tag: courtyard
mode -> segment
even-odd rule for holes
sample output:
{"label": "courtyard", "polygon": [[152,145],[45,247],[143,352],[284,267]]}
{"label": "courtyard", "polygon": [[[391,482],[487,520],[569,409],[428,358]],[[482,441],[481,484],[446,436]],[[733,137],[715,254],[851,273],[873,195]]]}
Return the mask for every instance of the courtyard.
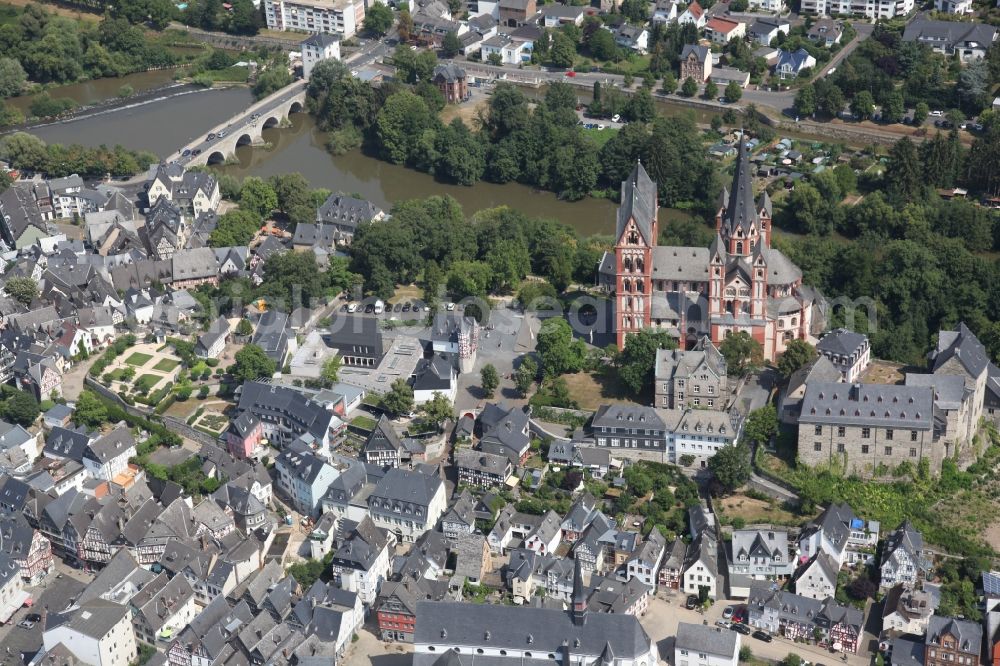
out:
{"label": "courtyard", "polygon": [[134,393],[140,395],[148,395],[157,391],[176,381],[181,364],[181,360],[166,352],[166,347],[153,343],[136,344],[128,353],[116,359],[101,377],[101,382],[116,392]]}

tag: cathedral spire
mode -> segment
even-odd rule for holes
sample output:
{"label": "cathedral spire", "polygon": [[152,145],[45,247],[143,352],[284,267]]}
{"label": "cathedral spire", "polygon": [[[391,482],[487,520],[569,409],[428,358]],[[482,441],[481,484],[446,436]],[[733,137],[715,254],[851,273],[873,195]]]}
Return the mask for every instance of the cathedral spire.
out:
{"label": "cathedral spire", "polygon": [[724,216],[723,227],[726,235],[733,236],[737,234],[737,230],[742,230],[744,236],[748,236],[751,228],[757,225],[758,218],[753,193],[751,172],[752,166],[749,161],[745,132],[740,137],[739,148],[735,168],[732,186],[729,192],[729,199]]}
{"label": "cathedral spire", "polygon": [[574,575],[574,581],[572,601],[572,615],[573,623],[578,626],[582,626],[586,623],[587,609],[587,604],[586,589],[583,583],[582,566],[581,560],[578,557],[574,562],[575,566]]}

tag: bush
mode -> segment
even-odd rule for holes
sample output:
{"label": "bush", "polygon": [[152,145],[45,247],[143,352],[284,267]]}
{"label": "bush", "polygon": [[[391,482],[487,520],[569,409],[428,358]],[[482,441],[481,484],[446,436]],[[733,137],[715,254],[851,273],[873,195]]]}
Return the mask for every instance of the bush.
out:
{"label": "bush", "polygon": [[214,358],[207,358],[209,359],[205,359],[205,364],[211,368],[216,368],[219,364],[219,360]]}
{"label": "bush", "polygon": [[208,88],[213,86],[214,81],[210,75],[204,74],[200,74],[192,77],[192,83],[198,86]]}

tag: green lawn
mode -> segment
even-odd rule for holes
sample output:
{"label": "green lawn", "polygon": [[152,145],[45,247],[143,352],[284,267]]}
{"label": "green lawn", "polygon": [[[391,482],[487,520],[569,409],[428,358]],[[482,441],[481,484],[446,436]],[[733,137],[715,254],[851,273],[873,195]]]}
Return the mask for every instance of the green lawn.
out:
{"label": "green lawn", "polygon": [[138,367],[142,367],[154,357],[149,354],[139,352],[135,352],[126,359],[125,363]]}
{"label": "green lawn", "polygon": [[135,380],[134,385],[137,390],[143,390],[148,391],[159,382],[161,378],[159,375],[149,374],[143,374]]}
{"label": "green lawn", "polygon": [[[585,136],[589,137],[596,145],[599,148],[603,147],[609,140],[620,131],[616,128],[606,128],[604,130],[592,129],[584,129],[582,130]],[[603,120],[587,121],[589,122],[595,122],[598,124],[602,124]]]}
{"label": "green lawn", "polygon": [[153,367],[153,369],[164,373],[169,372],[175,369],[181,362],[177,360],[164,358],[159,361]]}
{"label": "green lawn", "polygon": [[236,82],[243,83],[247,82],[249,74],[249,67],[238,67],[234,66],[220,70],[207,70],[202,73],[217,82]]}
{"label": "green lawn", "polygon": [[376,425],[376,421],[368,417],[361,415],[354,417],[350,424],[361,429],[372,431]]}

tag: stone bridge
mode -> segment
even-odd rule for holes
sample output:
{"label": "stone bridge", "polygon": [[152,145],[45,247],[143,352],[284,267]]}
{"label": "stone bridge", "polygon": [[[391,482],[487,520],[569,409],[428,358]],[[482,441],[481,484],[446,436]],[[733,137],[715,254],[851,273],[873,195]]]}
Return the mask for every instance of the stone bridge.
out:
{"label": "stone bridge", "polygon": [[237,146],[263,144],[262,130],[281,125],[291,114],[303,111],[305,106],[307,82],[298,81],[255,103],[235,116],[214,128],[204,135],[200,135],[169,157],[167,161],[174,161],[185,167],[201,165],[222,163],[234,156]]}

